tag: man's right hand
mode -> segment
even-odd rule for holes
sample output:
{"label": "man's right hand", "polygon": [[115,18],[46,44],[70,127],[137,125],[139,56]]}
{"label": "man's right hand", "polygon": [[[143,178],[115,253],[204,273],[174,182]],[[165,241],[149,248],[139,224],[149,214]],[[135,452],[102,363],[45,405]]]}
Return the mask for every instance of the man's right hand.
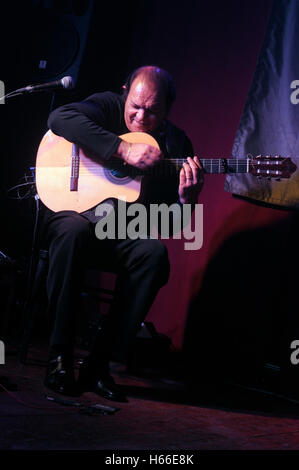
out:
{"label": "man's right hand", "polygon": [[153,146],[147,144],[139,143],[130,143],[122,141],[119,146],[116,155],[122,159],[128,164],[132,166],[136,167],[140,169],[144,169],[155,166],[159,161],[163,159],[163,153],[157,148]]}

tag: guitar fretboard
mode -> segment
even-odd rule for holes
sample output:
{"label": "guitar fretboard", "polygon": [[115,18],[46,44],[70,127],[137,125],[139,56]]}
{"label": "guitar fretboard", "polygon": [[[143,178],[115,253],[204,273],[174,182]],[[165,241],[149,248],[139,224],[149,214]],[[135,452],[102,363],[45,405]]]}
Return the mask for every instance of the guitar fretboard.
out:
{"label": "guitar fretboard", "polygon": [[[200,158],[200,161],[203,167],[205,173],[213,174],[236,173],[246,173],[250,172],[250,159],[246,159],[206,158]],[[178,173],[181,169],[184,162],[187,162],[187,159],[179,158],[169,158],[163,160],[157,165],[144,171],[131,167],[130,170],[130,175],[140,175],[145,173],[152,175],[174,175]]]}
{"label": "guitar fretboard", "polygon": [[[243,159],[221,158],[200,158],[201,163],[205,172],[213,174],[230,173],[245,173],[249,172],[250,159]],[[174,164],[177,165],[178,169],[182,168],[183,163],[188,161],[185,159],[180,159],[165,159],[166,164],[170,166]]]}

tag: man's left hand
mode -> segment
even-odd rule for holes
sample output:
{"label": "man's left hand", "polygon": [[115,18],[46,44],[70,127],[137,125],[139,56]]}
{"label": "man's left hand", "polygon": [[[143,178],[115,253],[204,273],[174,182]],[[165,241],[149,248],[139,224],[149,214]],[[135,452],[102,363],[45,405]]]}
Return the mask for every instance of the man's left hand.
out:
{"label": "man's left hand", "polygon": [[187,162],[184,163],[182,168],[180,172],[179,195],[180,201],[183,204],[190,204],[197,203],[198,197],[202,188],[204,181],[203,174],[203,170],[199,159],[195,156],[192,160],[191,156],[187,158]]}

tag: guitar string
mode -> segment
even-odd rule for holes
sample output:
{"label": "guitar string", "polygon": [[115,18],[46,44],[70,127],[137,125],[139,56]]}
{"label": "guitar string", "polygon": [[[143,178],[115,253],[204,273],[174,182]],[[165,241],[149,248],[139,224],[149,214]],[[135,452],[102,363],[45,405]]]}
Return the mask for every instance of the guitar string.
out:
{"label": "guitar string", "polygon": [[[219,163],[214,164],[204,165],[204,169],[207,173],[211,172],[220,174],[227,173],[235,169],[237,173],[241,173],[248,172],[248,163],[232,162],[226,166],[218,164]],[[80,170],[81,174],[85,172],[87,173],[92,172],[96,174],[103,174],[107,171],[112,171],[115,169],[119,169],[125,170],[126,166],[120,163],[115,165],[113,164],[112,168],[102,168],[95,164],[90,164],[86,162],[80,165]],[[156,167],[150,168],[146,170],[146,174],[177,173],[181,169],[173,165],[173,166],[167,169],[166,168]],[[281,172],[277,164],[274,167],[270,164],[265,165],[259,165],[260,171],[266,171],[275,174],[278,172],[281,173]],[[135,175],[140,174],[140,175],[144,174],[141,169],[130,167],[130,171],[127,172]],[[287,170],[290,166],[285,165],[283,170]]]}

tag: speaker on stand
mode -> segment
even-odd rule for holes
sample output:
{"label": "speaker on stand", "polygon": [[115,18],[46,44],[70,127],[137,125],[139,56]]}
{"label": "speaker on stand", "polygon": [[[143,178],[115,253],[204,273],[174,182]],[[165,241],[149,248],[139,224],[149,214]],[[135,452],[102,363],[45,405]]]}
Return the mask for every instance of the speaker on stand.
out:
{"label": "speaker on stand", "polygon": [[86,44],[93,7],[93,0],[70,1],[60,1],[50,0],[48,1],[34,1],[35,7],[32,12],[32,18],[30,19],[32,30],[30,36],[29,53],[27,57],[26,74],[30,77],[32,82],[46,82],[59,79],[67,75],[71,75],[75,86],[77,82],[80,66]]}

